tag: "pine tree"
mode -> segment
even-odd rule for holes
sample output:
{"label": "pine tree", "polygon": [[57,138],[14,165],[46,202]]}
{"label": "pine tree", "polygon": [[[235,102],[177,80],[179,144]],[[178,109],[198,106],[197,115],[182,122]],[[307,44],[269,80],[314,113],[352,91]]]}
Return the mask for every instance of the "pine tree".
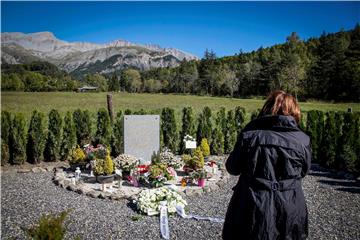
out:
{"label": "pine tree", "polygon": [[182,122],[182,128],[180,134],[180,153],[183,154],[185,150],[185,142],[183,141],[185,136],[188,135],[189,135],[193,137],[195,136],[195,120],[193,111],[192,107],[184,107],[182,113],[183,111]]}
{"label": "pine tree", "polygon": [[113,128],[112,143],[112,154],[113,156],[117,156],[123,153],[124,151],[123,129],[123,116],[122,111],[119,111],[116,116],[116,117]]}
{"label": "pine tree", "polygon": [[169,108],[165,108],[162,110],[161,117],[161,132],[164,146],[168,148],[173,152],[176,152],[177,150],[178,138],[178,134],[176,122],[174,109]]}
{"label": "pine tree", "polygon": [[48,133],[46,140],[44,154],[44,159],[47,161],[56,161],[59,157],[61,140],[61,136],[62,120],[58,111],[54,109],[52,110],[51,110],[49,114]]}
{"label": "pine tree", "polygon": [[76,132],[74,122],[73,122],[71,113],[68,111],[65,116],[64,119],[63,133],[61,146],[60,148],[60,152],[61,160],[66,161],[64,160],[69,160],[72,152],[72,150],[75,146],[76,142]]}
{"label": "pine tree", "polygon": [[9,149],[10,137],[9,139],[11,128],[11,115],[10,113],[6,111],[2,111],[1,114],[1,165],[4,165],[8,163],[9,161],[10,154]]}
{"label": "pine tree", "polygon": [[227,116],[227,128],[225,138],[225,153],[230,153],[233,149],[237,139],[237,132],[235,118],[233,110],[229,110]]}
{"label": "pine tree", "polygon": [[95,139],[95,144],[103,144],[107,146],[108,147],[110,146],[111,136],[111,132],[112,132],[109,114],[105,108],[101,108],[98,112],[97,123],[97,129]]}
{"label": "pine tree", "polygon": [[32,115],[28,132],[27,143],[27,161],[31,163],[38,163],[41,161],[43,153],[44,147],[45,132],[44,131],[44,115],[41,113],[35,110]]}

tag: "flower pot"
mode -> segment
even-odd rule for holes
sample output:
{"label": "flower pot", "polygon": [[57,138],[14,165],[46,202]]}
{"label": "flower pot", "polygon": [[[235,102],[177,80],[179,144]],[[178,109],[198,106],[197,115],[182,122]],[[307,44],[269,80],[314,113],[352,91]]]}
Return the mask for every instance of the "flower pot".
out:
{"label": "flower pot", "polygon": [[198,178],[198,186],[200,187],[204,187],[205,185],[205,179],[204,178],[200,178],[199,180]]}
{"label": "flower pot", "polygon": [[97,182],[102,184],[105,183],[112,183],[114,180],[115,174],[111,174],[113,175],[100,175],[96,176],[96,178]]}

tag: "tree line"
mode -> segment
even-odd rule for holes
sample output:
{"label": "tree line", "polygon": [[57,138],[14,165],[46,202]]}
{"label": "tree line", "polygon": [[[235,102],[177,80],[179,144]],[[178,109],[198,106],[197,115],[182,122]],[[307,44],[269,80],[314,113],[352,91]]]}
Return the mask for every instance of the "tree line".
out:
{"label": "tree line", "polygon": [[115,91],[161,93],[174,93],[233,97],[246,98],[254,96],[266,96],[271,90],[282,89],[291,93],[301,100],[308,99],[313,99],[343,101],[360,101],[360,26],[358,23],[351,31],[342,30],[336,33],[324,33],[318,38],[310,38],[304,42],[295,32],[288,36],[285,43],[245,53],[241,51],[233,56],[218,58],[215,52],[206,50],[202,59],[189,61],[183,60],[178,67],[156,68],[145,71],[140,71],[134,68],[126,69],[109,74],[86,74],[80,79],[75,79],[49,63],[37,63],[17,65],[2,64],[2,90],[27,91],[66,91],[73,90],[82,85],[97,86],[99,91]]}

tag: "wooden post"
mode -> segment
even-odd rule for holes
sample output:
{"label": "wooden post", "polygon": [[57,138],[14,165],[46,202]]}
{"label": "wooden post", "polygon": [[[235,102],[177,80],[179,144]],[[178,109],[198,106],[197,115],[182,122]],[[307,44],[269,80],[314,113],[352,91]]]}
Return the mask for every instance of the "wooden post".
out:
{"label": "wooden post", "polygon": [[113,122],[114,117],[113,108],[112,100],[112,96],[111,94],[107,94],[107,102],[108,110],[111,122]]}

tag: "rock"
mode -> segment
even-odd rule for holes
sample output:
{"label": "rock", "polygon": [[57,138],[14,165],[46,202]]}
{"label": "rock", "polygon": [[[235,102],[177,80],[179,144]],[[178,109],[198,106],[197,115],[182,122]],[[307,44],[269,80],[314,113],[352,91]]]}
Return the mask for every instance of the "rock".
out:
{"label": "rock", "polygon": [[205,186],[203,189],[203,191],[207,193],[210,192],[211,192],[211,190],[210,186]]}
{"label": "rock", "polygon": [[46,169],[45,169],[41,167],[34,167],[34,168],[30,170],[34,173],[46,172]]}
{"label": "rock", "polygon": [[344,178],[351,180],[355,178],[353,174],[349,173],[346,173],[344,176]]}
{"label": "rock", "polygon": [[28,173],[32,171],[29,169],[19,169],[18,168],[17,173]]}
{"label": "rock", "polygon": [[223,181],[224,180],[220,180],[215,184],[218,185],[219,188],[223,188],[225,184]]}
{"label": "rock", "polygon": [[50,172],[54,170],[54,167],[53,166],[50,166],[46,167],[46,169],[49,173]]}
{"label": "rock", "polygon": [[78,189],[79,188],[75,185],[71,183],[65,188],[72,191],[77,191]]}
{"label": "rock", "polygon": [[220,189],[218,185],[216,184],[213,184],[209,185],[209,186],[211,190],[212,191],[216,191]]}
{"label": "rock", "polygon": [[95,191],[93,190],[89,192],[85,195],[95,198],[98,198],[100,194],[100,192],[99,191]]}
{"label": "rock", "polygon": [[64,172],[64,169],[61,167],[57,167],[56,169],[55,167],[55,172]]}
{"label": "rock", "polygon": [[343,171],[339,171],[339,173],[338,171],[336,175],[339,177],[344,177],[346,173]]}

